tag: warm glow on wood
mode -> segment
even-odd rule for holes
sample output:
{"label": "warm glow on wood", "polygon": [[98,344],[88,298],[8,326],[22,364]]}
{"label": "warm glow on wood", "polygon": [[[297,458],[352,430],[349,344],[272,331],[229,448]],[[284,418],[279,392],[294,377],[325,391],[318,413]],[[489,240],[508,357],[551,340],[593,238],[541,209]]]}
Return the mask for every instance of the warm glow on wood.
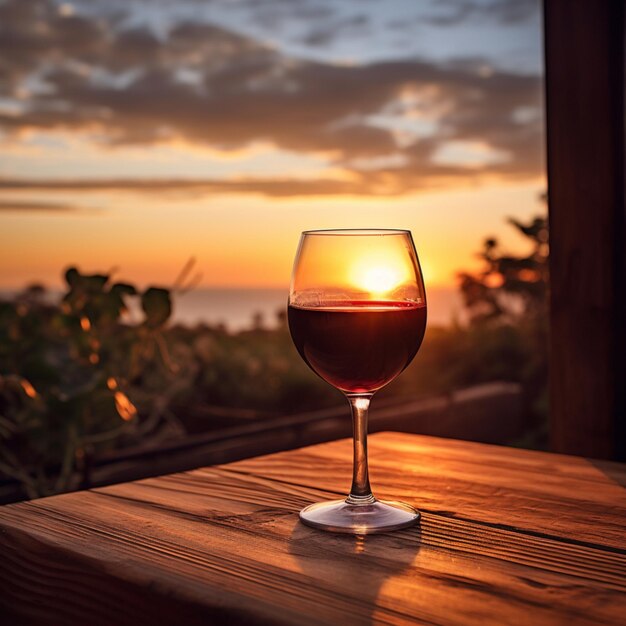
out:
{"label": "warm glow on wood", "polygon": [[[245,605],[248,623],[337,624],[373,623],[498,624],[572,624],[588,626],[624,624],[624,489],[616,480],[623,480],[625,466],[569,456],[385,431],[369,438],[378,477],[392,493],[410,495],[412,502],[428,502],[431,511],[420,531],[408,530],[386,535],[340,536],[306,528],[295,519],[294,504],[312,501],[323,493],[340,493],[346,482],[338,468],[349,468],[349,448],[344,440],[168,475],[0,507],[0,586],[4,605],[14,607],[16,617],[1,623],[32,623],[33,606],[54,616],[61,604],[75,624],[101,623],[102,597],[124,597],[106,607],[110,624],[123,623],[129,614],[143,616],[137,624],[242,623],[240,607]],[[157,455],[153,471],[167,467]],[[54,598],[42,581],[54,581]],[[232,601],[232,580],[237,580],[237,597]],[[94,592],[94,572],[98,572],[98,593]],[[280,585],[265,583],[279,577]],[[573,571],[580,583],[572,584]]]}

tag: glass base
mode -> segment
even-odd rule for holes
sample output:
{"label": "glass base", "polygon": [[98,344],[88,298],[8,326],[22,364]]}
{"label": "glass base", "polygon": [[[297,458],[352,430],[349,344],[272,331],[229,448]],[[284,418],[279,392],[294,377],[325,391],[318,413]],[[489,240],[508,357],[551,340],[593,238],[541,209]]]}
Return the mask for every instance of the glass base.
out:
{"label": "glass base", "polygon": [[360,502],[351,502],[349,498],[345,500],[338,500],[313,504],[301,510],[300,519],[304,524],[327,531],[333,532],[355,534],[365,534],[384,533],[408,527],[418,523],[421,514],[411,506],[405,503],[394,501],[379,501],[372,497]]}

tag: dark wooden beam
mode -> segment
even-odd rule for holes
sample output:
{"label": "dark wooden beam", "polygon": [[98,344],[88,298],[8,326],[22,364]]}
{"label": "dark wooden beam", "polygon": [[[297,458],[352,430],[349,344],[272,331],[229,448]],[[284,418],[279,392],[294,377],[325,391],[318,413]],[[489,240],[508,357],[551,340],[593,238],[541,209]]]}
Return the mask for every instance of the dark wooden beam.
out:
{"label": "dark wooden beam", "polygon": [[544,7],[549,218],[551,242],[551,436],[555,451],[601,458],[626,458],[626,382],[624,366],[626,359],[626,274],[624,248],[626,237],[624,195],[624,70],[624,4],[622,0],[545,0]]}

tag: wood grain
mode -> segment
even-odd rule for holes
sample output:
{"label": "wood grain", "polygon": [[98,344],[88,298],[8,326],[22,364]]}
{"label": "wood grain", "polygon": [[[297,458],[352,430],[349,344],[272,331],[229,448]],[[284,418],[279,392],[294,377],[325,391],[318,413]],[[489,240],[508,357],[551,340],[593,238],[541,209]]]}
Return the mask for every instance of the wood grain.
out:
{"label": "wood grain", "polygon": [[[420,509],[486,524],[496,524],[513,528],[519,532],[547,535],[621,549],[625,547],[626,501],[626,474],[624,465],[491,445],[389,433],[381,437],[370,437],[370,473],[375,494],[381,498],[395,498],[409,501]],[[341,494],[348,490],[351,473],[350,441],[342,440],[291,452],[241,461],[229,467],[276,480],[289,476],[290,483],[296,480],[306,486],[321,484]],[[296,461],[302,464],[295,477],[292,469]]]}
{"label": "wood grain", "polygon": [[370,624],[620,624],[626,611],[625,468],[614,464],[599,467],[584,460],[411,435],[385,433],[371,437],[372,475],[381,495],[402,498],[423,508],[422,526],[384,536],[356,537],[329,535],[300,525],[296,511],[309,502],[338,496],[349,481],[349,441],[341,441],[226,465],[0,507],[0,606],[12,624]]}

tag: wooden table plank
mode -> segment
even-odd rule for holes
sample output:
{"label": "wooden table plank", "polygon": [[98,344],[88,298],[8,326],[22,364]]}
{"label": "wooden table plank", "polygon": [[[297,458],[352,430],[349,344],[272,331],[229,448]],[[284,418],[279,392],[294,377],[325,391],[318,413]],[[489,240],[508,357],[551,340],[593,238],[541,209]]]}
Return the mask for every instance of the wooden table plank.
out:
{"label": "wooden table plank", "polygon": [[[421,526],[384,536],[354,537],[322,533],[299,524],[296,513],[305,504],[342,493],[349,480],[349,441],[335,442],[216,467],[44,499],[0,508],[0,605],[13,623],[84,624],[367,624],[371,623],[482,624],[621,624],[626,613],[626,548],[624,541],[626,490],[619,484],[624,468],[572,458],[407,435],[387,433],[371,437],[372,475],[381,496],[403,497],[424,510]],[[552,510],[556,522],[544,528]],[[557,475],[564,481],[559,493]],[[566,517],[578,507],[576,517]]]}
{"label": "wooden table plank", "polygon": [[[384,432],[382,437],[371,437],[370,450],[371,480],[376,495],[381,498],[405,499],[420,509],[487,524],[497,524],[528,532],[623,549],[626,543],[626,466],[604,461],[476,443]],[[351,443],[346,439],[295,451],[244,460],[232,465],[233,469],[281,481],[287,476],[305,486],[321,485],[343,494],[349,487],[351,467]],[[290,476],[294,462],[299,464],[297,476]]]}

